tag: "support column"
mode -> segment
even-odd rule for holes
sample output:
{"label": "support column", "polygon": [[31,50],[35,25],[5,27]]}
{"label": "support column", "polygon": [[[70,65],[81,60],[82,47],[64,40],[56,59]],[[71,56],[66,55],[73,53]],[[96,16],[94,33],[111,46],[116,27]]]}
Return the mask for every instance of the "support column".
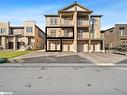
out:
{"label": "support column", "polygon": [[2,37],[1,40],[2,38],[1,42],[1,46],[2,44],[3,49],[6,49],[6,37]]}
{"label": "support column", "polygon": [[17,48],[17,37],[14,37],[13,40],[13,49],[16,50]]}
{"label": "support column", "polygon": [[74,21],[74,45],[73,43],[74,48],[74,52],[78,52],[78,50],[77,47],[78,49],[77,44],[77,34],[78,36],[77,29],[78,31],[77,26],[77,6],[75,4],[75,7],[74,18],[73,17]]}
{"label": "support column", "polygon": [[91,24],[91,19],[89,14],[89,38],[88,51],[90,54],[91,50],[91,27],[90,29],[91,25],[90,22]]}
{"label": "support column", "polygon": [[103,39],[103,52],[105,52],[105,44]]}

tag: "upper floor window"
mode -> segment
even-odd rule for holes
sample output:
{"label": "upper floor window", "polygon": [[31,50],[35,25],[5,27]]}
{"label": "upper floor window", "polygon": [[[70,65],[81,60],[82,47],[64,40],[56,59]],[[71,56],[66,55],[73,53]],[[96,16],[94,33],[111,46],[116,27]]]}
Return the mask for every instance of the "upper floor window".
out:
{"label": "upper floor window", "polygon": [[33,28],[31,27],[26,27],[26,32],[33,32]]}
{"label": "upper floor window", "polygon": [[119,35],[121,36],[125,36],[126,35],[125,31],[125,27],[120,27],[119,30]]}
{"label": "upper floor window", "polygon": [[54,29],[51,30],[51,35],[52,37],[56,37],[56,30]]}
{"label": "upper floor window", "polygon": [[50,22],[51,25],[57,25],[57,18],[55,17],[51,17]]}
{"label": "upper floor window", "polygon": [[69,18],[64,18],[64,25],[70,25],[71,23],[70,24],[71,19]]}
{"label": "upper floor window", "polygon": [[92,18],[91,21],[91,25],[97,25],[98,24],[98,20],[94,18]]}
{"label": "upper floor window", "polygon": [[6,32],[6,28],[1,28],[0,31],[1,34],[5,34]]}
{"label": "upper floor window", "polygon": [[85,32],[82,28],[81,30],[80,28],[79,33],[81,33]]}
{"label": "upper floor window", "polygon": [[68,29],[66,30],[64,30],[64,37],[69,37],[69,34],[70,30]]}

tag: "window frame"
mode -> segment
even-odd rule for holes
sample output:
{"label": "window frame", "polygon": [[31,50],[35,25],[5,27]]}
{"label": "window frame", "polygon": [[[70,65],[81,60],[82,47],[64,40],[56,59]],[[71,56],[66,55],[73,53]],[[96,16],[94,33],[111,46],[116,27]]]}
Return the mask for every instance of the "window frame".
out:
{"label": "window frame", "polygon": [[[26,32],[32,33],[33,31],[33,27],[26,27]],[[31,31],[30,32],[30,30],[31,30]]]}
{"label": "window frame", "polygon": [[57,25],[58,23],[57,17],[51,17],[50,20],[50,25]]}

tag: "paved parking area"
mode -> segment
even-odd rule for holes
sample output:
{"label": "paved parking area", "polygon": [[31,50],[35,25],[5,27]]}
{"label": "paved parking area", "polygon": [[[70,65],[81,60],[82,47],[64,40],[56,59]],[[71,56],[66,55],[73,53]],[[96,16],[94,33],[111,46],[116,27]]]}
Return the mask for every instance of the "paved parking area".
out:
{"label": "paved parking area", "polygon": [[36,51],[36,52],[29,54],[25,55],[15,58],[14,57],[14,62],[18,62],[23,63],[21,62],[25,63],[23,62],[28,63],[93,63],[91,61],[78,55],[77,53],[69,52],[70,53],[66,52],[48,52],[40,51]]}
{"label": "paved parking area", "polygon": [[123,63],[127,63],[127,56],[123,55],[108,53],[79,53],[79,55],[85,58],[90,60],[92,62],[97,64],[106,63],[111,63],[116,64]]}
{"label": "paved parking area", "polygon": [[30,54],[24,55],[13,59],[13,62],[26,63],[96,63],[94,64],[108,63],[106,64],[111,63],[115,64],[122,63],[127,63],[127,56],[115,54],[107,53],[86,53],[80,52],[82,53],[66,52],[48,52],[40,51],[36,51]]}

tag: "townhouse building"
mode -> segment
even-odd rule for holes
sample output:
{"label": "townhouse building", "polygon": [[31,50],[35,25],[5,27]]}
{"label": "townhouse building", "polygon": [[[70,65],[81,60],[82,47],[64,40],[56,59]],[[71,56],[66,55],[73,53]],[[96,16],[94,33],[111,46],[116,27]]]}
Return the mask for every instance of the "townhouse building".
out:
{"label": "townhouse building", "polygon": [[44,49],[45,41],[45,33],[37,26],[35,21],[26,21],[23,26],[15,27],[17,26],[10,26],[10,22],[0,22],[0,49],[11,49],[15,50],[19,49],[23,50],[32,49]]}
{"label": "townhouse building", "polygon": [[101,30],[100,32],[101,23],[101,19],[102,15],[92,15],[93,11],[92,11],[85,7],[81,5],[76,2],[74,2],[74,3],[58,11],[58,14],[56,15],[48,14],[50,15],[45,15],[46,21],[46,30],[45,28],[46,34],[46,51],[59,52],[65,51],[82,52],[100,52],[104,50],[104,39],[102,35],[101,37]]}
{"label": "townhouse building", "polygon": [[113,47],[115,47],[121,45],[127,45],[127,24],[116,24],[115,26],[109,29],[103,31],[104,34],[105,48],[109,49]]}

